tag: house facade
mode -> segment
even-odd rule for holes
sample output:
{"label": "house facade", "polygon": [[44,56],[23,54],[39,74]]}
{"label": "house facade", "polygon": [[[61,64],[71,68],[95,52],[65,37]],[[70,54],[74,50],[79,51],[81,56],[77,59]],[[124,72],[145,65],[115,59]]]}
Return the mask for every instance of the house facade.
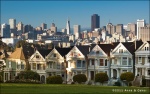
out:
{"label": "house facade", "polygon": [[141,76],[141,80],[142,78],[142,76],[146,79],[147,83],[146,81],[147,86],[150,86],[149,82],[150,84],[150,41],[146,41],[148,42],[144,42],[135,52],[135,76]]}

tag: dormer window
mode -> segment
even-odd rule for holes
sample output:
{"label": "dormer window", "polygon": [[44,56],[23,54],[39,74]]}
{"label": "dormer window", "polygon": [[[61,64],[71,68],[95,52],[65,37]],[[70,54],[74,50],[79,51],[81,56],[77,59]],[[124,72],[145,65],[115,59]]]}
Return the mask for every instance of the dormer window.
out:
{"label": "dormer window", "polygon": [[123,53],[123,49],[119,49],[119,53]]}

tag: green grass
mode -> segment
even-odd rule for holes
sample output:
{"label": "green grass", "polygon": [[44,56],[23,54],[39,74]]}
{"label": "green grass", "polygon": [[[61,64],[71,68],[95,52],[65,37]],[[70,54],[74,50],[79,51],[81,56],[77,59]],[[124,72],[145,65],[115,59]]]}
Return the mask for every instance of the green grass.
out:
{"label": "green grass", "polygon": [[[5,83],[0,85],[0,94],[149,94],[150,91],[149,88],[141,87],[124,87],[108,86],[101,86],[85,85],[58,85],[42,84],[5,84]],[[132,92],[130,91],[124,91],[127,90],[132,90]],[[113,90],[120,90],[115,92]],[[145,91],[140,91],[140,90],[144,90]],[[134,91],[135,89],[136,91],[136,92]]]}

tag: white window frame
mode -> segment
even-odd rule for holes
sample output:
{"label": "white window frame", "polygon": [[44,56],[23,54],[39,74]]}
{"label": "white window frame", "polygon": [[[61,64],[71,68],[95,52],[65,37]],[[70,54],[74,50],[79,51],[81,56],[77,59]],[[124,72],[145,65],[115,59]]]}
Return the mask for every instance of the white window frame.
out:
{"label": "white window frame", "polygon": [[[122,65],[124,66],[129,65],[126,63],[128,63],[127,59],[128,60],[128,57],[123,57],[122,58]],[[125,59],[123,58],[127,58]]]}
{"label": "white window frame", "polygon": [[123,49],[119,49],[119,53],[124,53]]}
{"label": "white window frame", "polygon": [[138,58],[138,63],[142,63],[142,57],[140,55]]}

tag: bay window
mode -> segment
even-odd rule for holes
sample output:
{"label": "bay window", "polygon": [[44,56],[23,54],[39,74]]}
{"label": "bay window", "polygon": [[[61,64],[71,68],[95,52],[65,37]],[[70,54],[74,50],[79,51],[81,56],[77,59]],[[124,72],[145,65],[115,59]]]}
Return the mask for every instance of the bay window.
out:
{"label": "bay window", "polygon": [[127,65],[127,57],[122,57],[122,65]]}

